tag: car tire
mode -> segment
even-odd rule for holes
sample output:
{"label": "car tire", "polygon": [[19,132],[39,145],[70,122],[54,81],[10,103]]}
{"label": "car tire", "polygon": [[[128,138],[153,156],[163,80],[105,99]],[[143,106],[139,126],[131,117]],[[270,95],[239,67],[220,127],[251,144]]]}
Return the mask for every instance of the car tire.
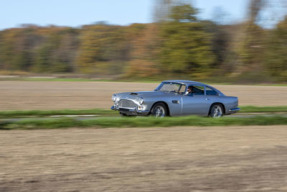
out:
{"label": "car tire", "polygon": [[223,116],[223,106],[220,104],[216,104],[212,105],[212,106],[210,110],[209,116],[213,118],[219,118]]}
{"label": "car tire", "polygon": [[151,111],[151,115],[155,117],[164,117],[168,115],[167,112],[168,112],[167,109],[166,105],[162,103],[158,103],[154,105]]}

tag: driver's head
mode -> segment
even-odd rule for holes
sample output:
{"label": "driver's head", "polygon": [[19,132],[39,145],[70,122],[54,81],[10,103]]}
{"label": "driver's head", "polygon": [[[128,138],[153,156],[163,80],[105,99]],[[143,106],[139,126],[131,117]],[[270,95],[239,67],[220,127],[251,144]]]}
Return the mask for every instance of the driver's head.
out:
{"label": "driver's head", "polygon": [[188,93],[191,93],[192,91],[192,86],[189,86],[187,90]]}

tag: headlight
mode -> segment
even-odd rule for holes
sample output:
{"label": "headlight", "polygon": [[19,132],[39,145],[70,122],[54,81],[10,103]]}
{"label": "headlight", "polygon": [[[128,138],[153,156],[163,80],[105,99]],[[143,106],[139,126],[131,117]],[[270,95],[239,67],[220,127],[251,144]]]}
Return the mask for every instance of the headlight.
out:
{"label": "headlight", "polygon": [[141,97],[139,99],[138,97],[138,102],[141,106],[144,102],[144,99]]}
{"label": "headlight", "polygon": [[112,97],[112,101],[115,102],[119,99],[118,98],[116,94],[113,94]]}
{"label": "headlight", "polygon": [[139,107],[138,105],[138,110],[141,111],[145,110],[146,109],[146,105],[140,105]]}

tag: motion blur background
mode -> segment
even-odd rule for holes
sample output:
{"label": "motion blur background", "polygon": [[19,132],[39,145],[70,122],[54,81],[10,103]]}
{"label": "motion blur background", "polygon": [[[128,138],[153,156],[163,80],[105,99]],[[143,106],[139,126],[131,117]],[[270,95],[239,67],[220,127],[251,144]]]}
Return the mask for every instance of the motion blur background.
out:
{"label": "motion blur background", "polygon": [[107,77],[111,79],[146,79],[158,80],[171,78],[218,82],[243,83],[258,83],[263,82],[274,83],[287,82],[287,0],[239,0],[235,1],[225,0],[143,0],[139,1],[129,0],[122,1],[110,0],[101,1],[97,0],[72,1],[64,0],[60,2],[55,0],[45,1],[28,0],[21,2],[11,1],[1,2],[0,16],[3,20],[0,25],[0,74],[29,76],[34,75],[51,75],[58,74],[71,77],[76,76],[96,78]]}

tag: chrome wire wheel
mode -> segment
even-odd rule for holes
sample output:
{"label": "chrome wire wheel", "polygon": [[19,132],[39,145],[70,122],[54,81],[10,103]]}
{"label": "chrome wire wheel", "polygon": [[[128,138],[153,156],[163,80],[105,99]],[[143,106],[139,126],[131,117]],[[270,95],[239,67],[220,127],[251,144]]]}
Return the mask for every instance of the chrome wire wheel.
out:
{"label": "chrome wire wheel", "polygon": [[156,104],[153,108],[151,113],[153,115],[151,116],[158,117],[165,117],[167,114],[167,110],[165,105],[161,103]]}
{"label": "chrome wire wheel", "polygon": [[215,105],[213,105],[211,109],[210,116],[214,118],[219,118],[223,116],[223,109],[221,105],[217,104]]}
{"label": "chrome wire wheel", "polygon": [[155,117],[164,117],[165,115],[165,109],[161,106],[157,106],[155,109]]}

